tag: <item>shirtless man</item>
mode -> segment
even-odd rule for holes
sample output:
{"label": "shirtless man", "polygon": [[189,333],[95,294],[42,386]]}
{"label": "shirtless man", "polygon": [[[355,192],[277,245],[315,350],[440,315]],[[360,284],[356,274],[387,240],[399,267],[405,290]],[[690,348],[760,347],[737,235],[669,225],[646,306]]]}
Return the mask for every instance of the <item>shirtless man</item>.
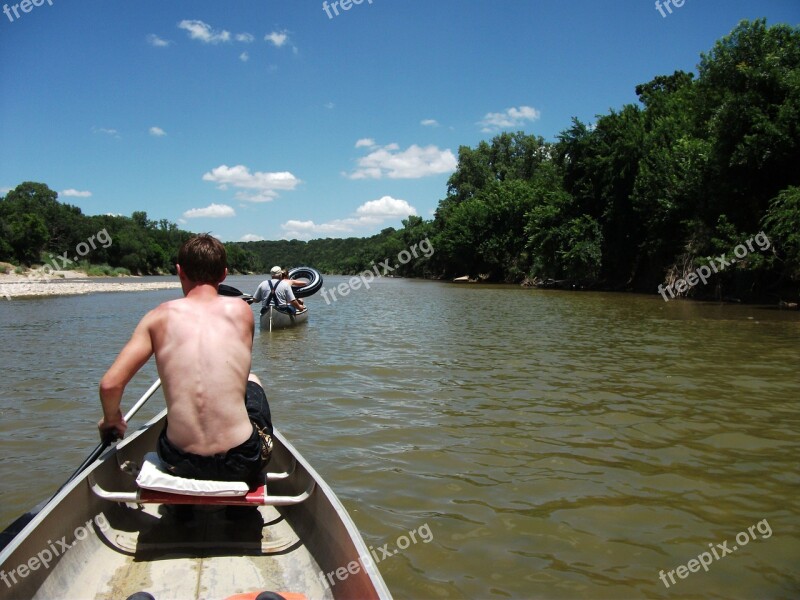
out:
{"label": "shirtless man", "polygon": [[104,416],[98,425],[102,437],[112,433],[123,436],[127,427],[120,409],[122,395],[127,384],[153,354],[164,389],[168,413],[168,423],[158,441],[158,454],[168,469],[177,475],[202,479],[231,480],[248,480],[255,477],[268,460],[272,444],[272,428],[267,400],[258,378],[250,373],[254,320],[251,308],[239,299],[219,296],[217,288],[227,275],[225,247],[212,236],[203,234],[192,238],[179,249],[177,270],[185,297],[161,304],[142,318],[129,341],[101,380],[100,395]]}

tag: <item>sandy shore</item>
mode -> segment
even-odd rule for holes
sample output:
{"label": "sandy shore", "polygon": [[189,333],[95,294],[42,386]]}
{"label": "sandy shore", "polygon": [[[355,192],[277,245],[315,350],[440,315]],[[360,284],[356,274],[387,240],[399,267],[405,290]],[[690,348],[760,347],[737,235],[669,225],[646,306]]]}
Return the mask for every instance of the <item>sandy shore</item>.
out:
{"label": "sandy shore", "polygon": [[39,272],[33,271],[23,275],[13,274],[0,274],[0,300],[5,299],[9,300],[13,298],[62,295],[77,295],[95,293],[141,291],[162,289],[181,288],[178,279],[153,282],[142,282],[136,277],[122,277],[117,281],[94,281],[84,273],[75,271],[54,271],[45,276]]}

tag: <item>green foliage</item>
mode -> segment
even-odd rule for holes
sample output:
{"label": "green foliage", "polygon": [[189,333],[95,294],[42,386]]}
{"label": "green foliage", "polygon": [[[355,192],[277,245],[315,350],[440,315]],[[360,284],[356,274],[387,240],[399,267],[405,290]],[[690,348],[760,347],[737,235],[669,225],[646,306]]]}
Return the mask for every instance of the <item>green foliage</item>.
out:
{"label": "green foliage", "polygon": [[129,270],[121,267],[112,267],[106,264],[102,265],[91,265],[83,269],[90,276],[103,276],[107,277],[130,276],[131,274]]}
{"label": "green foliage", "polygon": [[528,247],[533,258],[531,274],[542,279],[551,279],[596,280],[600,275],[602,240],[602,233],[596,220],[589,215],[570,216],[574,213],[574,199],[564,191],[555,191],[546,196],[528,215],[529,221],[525,229],[528,239]]}
{"label": "green foliage", "polygon": [[37,260],[48,240],[48,232],[44,221],[38,214],[30,213],[12,214],[6,222],[6,232],[8,244],[13,252],[13,259],[29,264]]}
{"label": "green foliage", "polygon": [[716,175],[714,188],[709,188],[710,199],[706,221],[710,222],[719,213],[727,214],[734,224],[743,229],[750,227],[762,217],[771,199],[787,186],[800,184],[799,154],[800,150],[800,30],[786,25],[767,27],[764,19],[751,22],[743,21],[728,35],[719,40],[708,54],[703,54],[700,62],[695,118],[702,136],[711,142],[710,161]]}
{"label": "green foliage", "polygon": [[[702,57],[697,76],[679,70],[635,87],[641,106],[629,105],[597,117],[592,126],[575,119],[552,147],[532,136],[503,134],[472,149],[460,148],[458,169],[449,180],[448,195],[441,201],[434,222],[441,275],[490,272],[495,279],[518,280],[520,265],[530,276],[594,281],[608,288],[652,291],[669,274],[677,278],[712,256],[726,254],[758,233],[761,221],[775,241],[774,253],[757,249],[724,273],[713,275],[713,285],[692,290],[698,294],[754,296],[776,285],[800,280],[800,208],[797,189],[800,175],[800,30],[784,25],[769,28],[763,21],[743,22]],[[532,193],[512,206],[523,213],[523,228],[509,215],[507,198],[497,190],[513,181],[527,184]],[[520,236],[527,252],[519,252],[505,235],[510,232]]]}
{"label": "green foliage", "polygon": [[[98,274],[117,275],[107,270],[121,268],[123,273],[148,274],[173,273],[178,248],[191,234],[164,220],[158,223],[148,220],[145,212],[135,212],[132,217],[112,216],[86,216],[76,207],[58,202],[56,193],[44,184],[24,181],[0,200],[0,260],[9,260],[27,265],[50,261],[52,256],[74,257],[78,250],[94,263],[110,265],[107,269],[99,268]],[[57,261],[58,267],[75,268],[72,264],[63,265]]]}
{"label": "green foliage", "polygon": [[779,263],[778,267],[783,277],[796,281],[800,280],[800,187],[792,186],[782,191],[777,197],[773,199],[763,220],[765,232],[773,244]]}

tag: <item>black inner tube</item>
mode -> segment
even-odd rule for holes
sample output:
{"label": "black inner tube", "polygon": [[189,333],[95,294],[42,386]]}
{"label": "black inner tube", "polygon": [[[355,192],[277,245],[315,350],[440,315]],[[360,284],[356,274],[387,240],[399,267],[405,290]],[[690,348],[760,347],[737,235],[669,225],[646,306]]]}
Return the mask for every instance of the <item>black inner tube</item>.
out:
{"label": "black inner tube", "polygon": [[297,287],[292,286],[295,297],[300,298],[308,297],[314,294],[320,290],[323,283],[323,279],[321,275],[316,269],[305,266],[300,267],[296,267],[288,271],[288,275],[290,279],[305,279],[309,282],[303,286]]}

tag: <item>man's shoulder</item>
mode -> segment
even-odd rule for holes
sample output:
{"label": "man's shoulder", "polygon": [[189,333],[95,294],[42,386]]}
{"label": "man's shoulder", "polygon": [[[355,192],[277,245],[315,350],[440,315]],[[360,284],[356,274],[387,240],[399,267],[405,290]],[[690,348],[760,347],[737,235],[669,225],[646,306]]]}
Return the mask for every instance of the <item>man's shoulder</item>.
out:
{"label": "man's shoulder", "polygon": [[142,319],[147,321],[151,327],[159,328],[170,322],[177,320],[188,319],[196,322],[201,321],[206,317],[226,315],[238,321],[244,320],[246,324],[246,316],[253,316],[250,306],[239,298],[217,296],[210,302],[196,302],[186,298],[181,298],[165,302],[153,309]]}
{"label": "man's shoulder", "polygon": [[159,329],[168,318],[173,309],[175,300],[171,301],[165,302],[147,312],[140,320],[137,329],[141,329],[143,328],[151,333],[156,330]]}
{"label": "man's shoulder", "polygon": [[149,314],[155,315],[159,315],[166,314],[174,310],[179,309],[183,306],[187,304],[187,299],[184,297],[163,302],[151,310]]}
{"label": "man's shoulder", "polygon": [[163,321],[176,312],[180,311],[186,302],[185,297],[164,302],[152,309],[143,317],[142,321],[156,322]]}

